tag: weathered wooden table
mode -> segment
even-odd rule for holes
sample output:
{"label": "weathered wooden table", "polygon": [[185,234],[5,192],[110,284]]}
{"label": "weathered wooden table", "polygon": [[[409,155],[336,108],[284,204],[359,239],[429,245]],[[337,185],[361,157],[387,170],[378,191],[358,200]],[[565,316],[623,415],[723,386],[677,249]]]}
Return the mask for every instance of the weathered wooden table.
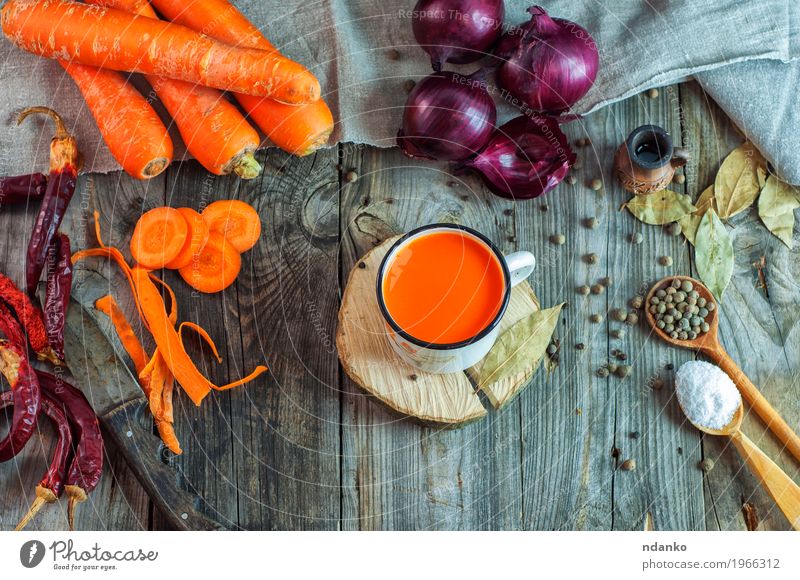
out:
{"label": "weathered wooden table", "polygon": [[[690,248],[682,237],[674,238],[617,210],[627,196],[612,179],[610,164],[615,146],[636,126],[651,122],[665,126],[694,157],[678,190],[696,195],[712,181],[721,159],[743,138],[694,83],[664,88],[658,98],[636,97],[566,126],[571,138],[590,136],[593,146],[578,150],[582,162],[577,185],[563,184],[546,198],[517,204],[491,196],[475,177],[454,178],[443,164],[410,161],[398,151],[345,144],[300,160],[272,151],[259,155],[266,169],[253,183],[207,175],[194,161],[173,165],[164,175],[146,184],[119,174],[85,176],[64,226],[78,247],[95,243],[86,222],[93,203],[101,210],[103,230],[112,243],[125,247],[139,212],[163,203],[200,208],[214,199],[238,198],[256,205],[266,226],[260,244],[246,256],[238,283],[220,295],[194,296],[172,271],[165,274],[177,291],[181,316],[205,326],[224,349],[225,362],[204,370],[220,384],[267,359],[272,375],[230,392],[213,393],[199,410],[179,396],[175,419],[185,455],[173,459],[182,484],[205,497],[204,512],[229,526],[250,529],[642,529],[649,520],[655,529],[788,529],[788,523],[725,441],[701,435],[685,421],[674,398],[670,369],[693,356],[652,339],[642,321],[621,340],[609,339],[609,323],[591,324],[587,317],[618,307],[664,274],[693,272]],[[362,253],[390,235],[433,221],[460,222],[485,232],[505,251],[528,248],[539,258],[532,284],[544,307],[568,300],[557,334],[561,344],[560,365],[551,375],[540,370],[527,390],[504,410],[458,430],[436,431],[392,415],[367,397],[341,372],[334,345],[338,304],[346,275]],[[765,230],[754,210],[733,218],[736,271],[722,306],[720,330],[725,347],[792,426],[800,426],[799,258]],[[109,447],[107,475],[77,516],[78,529],[159,529],[164,522],[114,449]],[[0,528],[11,529],[30,503],[54,437],[47,425],[17,461],[0,465]],[[5,271],[20,281],[24,250],[32,224],[32,212],[4,209],[0,215],[0,260]],[[756,418],[747,417],[744,430],[798,481],[800,466],[781,450]],[[615,348],[627,352],[633,371],[627,379],[597,377],[594,372]],[[64,501],[45,508],[32,525],[41,529],[66,528]],[[614,283],[605,294],[581,298],[574,288],[608,275]],[[598,194],[585,185],[594,177],[602,177],[605,188]],[[547,242],[553,233],[564,233],[568,242],[560,248]],[[588,216],[600,219],[600,228],[588,229],[580,223]],[[704,457],[716,461],[708,475],[697,466]],[[595,267],[581,259],[589,251],[602,257]],[[632,246],[627,236],[641,230],[645,242]],[[636,471],[619,470],[622,460],[636,459]],[[657,265],[662,254],[675,258],[671,269]],[[125,285],[112,288],[130,306]],[[665,388],[653,390],[653,377],[665,378]],[[351,184],[344,175],[352,169],[360,177]]]}

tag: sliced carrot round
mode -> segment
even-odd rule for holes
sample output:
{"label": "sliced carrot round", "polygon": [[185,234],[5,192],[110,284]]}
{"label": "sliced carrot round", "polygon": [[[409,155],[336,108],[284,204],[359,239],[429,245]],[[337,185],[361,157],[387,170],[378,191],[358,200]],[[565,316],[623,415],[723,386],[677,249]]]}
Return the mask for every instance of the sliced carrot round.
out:
{"label": "sliced carrot round", "polygon": [[259,215],[253,207],[244,202],[236,200],[221,200],[212,203],[203,210],[202,215],[211,231],[223,235],[228,242],[241,253],[250,249],[256,244],[261,233],[261,221]]}
{"label": "sliced carrot round", "polygon": [[232,284],[240,272],[241,266],[241,257],[238,251],[220,233],[212,232],[204,248],[192,258],[192,262],[179,270],[181,277],[191,286],[200,292],[209,293],[219,292]]}
{"label": "sliced carrot round", "polygon": [[176,209],[169,207],[159,207],[151,210],[142,215],[136,225],[130,244],[131,253],[135,261],[144,268],[152,270],[161,268],[177,257],[183,247],[188,235],[189,227],[183,215]]}
{"label": "sliced carrot round", "polygon": [[193,256],[201,251],[207,242],[210,231],[208,226],[200,213],[193,209],[184,207],[176,209],[186,220],[188,227],[188,234],[182,248],[176,258],[167,263],[165,267],[169,269],[180,269],[190,264]]}

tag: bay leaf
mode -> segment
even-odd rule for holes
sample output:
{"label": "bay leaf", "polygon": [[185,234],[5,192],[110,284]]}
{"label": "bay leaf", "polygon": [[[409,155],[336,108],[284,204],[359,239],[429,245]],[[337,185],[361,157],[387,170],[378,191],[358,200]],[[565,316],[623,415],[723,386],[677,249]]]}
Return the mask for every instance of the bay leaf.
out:
{"label": "bay leaf", "polygon": [[725,159],[721,165],[715,179],[714,190],[719,217],[726,219],[730,218],[750,207],[758,195],[761,188],[759,174],[765,175],[766,161],[752,143],[745,143],[732,151]]}
{"label": "bay leaf", "polygon": [[692,204],[690,196],[674,192],[670,190],[663,190],[647,195],[637,195],[622,206],[628,209],[634,217],[645,223],[652,225],[661,225],[678,221],[684,216],[689,214],[696,210],[695,206]]}
{"label": "bay leaf", "polygon": [[480,386],[495,382],[522,372],[530,368],[536,369],[541,362],[554,332],[563,303],[549,309],[537,311],[517,322],[500,335],[481,365],[476,380]]}
{"label": "bay leaf", "polygon": [[771,175],[767,178],[759,199],[758,208],[759,216],[767,228],[787,246],[791,249],[793,246],[794,210],[800,206],[800,189],[792,186]]}
{"label": "bay leaf", "polygon": [[695,237],[695,259],[698,275],[719,302],[721,300],[724,292],[730,281],[733,271],[734,259],[733,246],[726,227],[719,218],[715,210],[710,207],[702,218]]}
{"label": "bay leaf", "polygon": [[714,194],[714,188],[713,184],[704,190],[695,202],[696,210],[692,213],[685,216],[679,220],[683,233],[687,239],[691,244],[695,244],[695,236],[702,217],[709,208],[713,208],[717,211]]}

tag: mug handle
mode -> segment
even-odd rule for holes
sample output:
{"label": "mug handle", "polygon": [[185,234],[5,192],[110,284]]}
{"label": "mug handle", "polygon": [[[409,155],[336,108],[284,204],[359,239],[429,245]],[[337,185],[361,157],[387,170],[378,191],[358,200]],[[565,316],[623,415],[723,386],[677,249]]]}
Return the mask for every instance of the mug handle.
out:
{"label": "mug handle", "polygon": [[505,256],[505,260],[510,273],[510,286],[515,286],[530,276],[535,267],[536,261],[532,253],[525,251],[519,251]]}

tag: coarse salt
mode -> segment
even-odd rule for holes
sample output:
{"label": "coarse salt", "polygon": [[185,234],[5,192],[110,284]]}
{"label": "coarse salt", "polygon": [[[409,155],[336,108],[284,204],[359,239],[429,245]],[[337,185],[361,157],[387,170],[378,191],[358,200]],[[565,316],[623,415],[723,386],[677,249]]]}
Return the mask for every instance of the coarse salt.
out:
{"label": "coarse salt", "polygon": [[676,373],[676,392],[681,406],[690,421],[696,425],[712,429],[720,430],[729,425],[741,403],[741,396],[736,386],[727,374],[717,366],[703,361],[690,361],[683,364]]}

